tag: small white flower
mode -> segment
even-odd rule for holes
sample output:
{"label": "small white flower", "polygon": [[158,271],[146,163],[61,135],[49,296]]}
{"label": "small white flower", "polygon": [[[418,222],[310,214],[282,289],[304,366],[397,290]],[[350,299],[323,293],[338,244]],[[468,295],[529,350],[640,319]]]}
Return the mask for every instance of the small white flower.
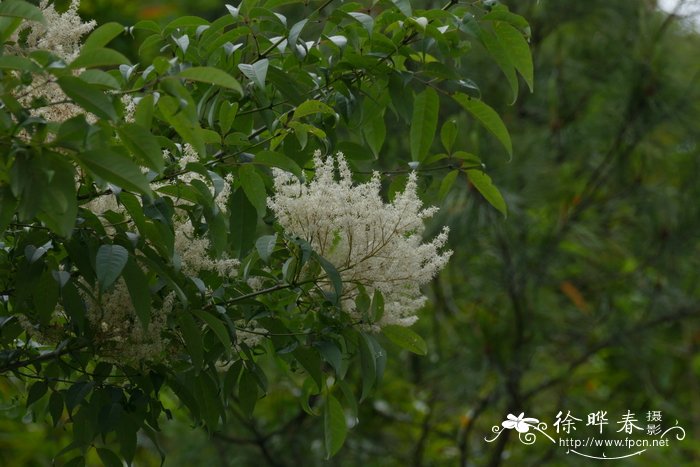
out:
{"label": "small white flower", "polygon": [[275,192],[268,200],[268,205],[285,231],[308,241],[315,251],[332,263],[339,272],[343,283],[342,308],[356,320],[362,320],[361,313],[355,309],[355,299],[360,291],[358,285],[362,285],[371,296],[376,289],[384,295],[384,315],[377,326],[392,325],[411,326],[417,319],[415,312],[426,302],[418,287],[429,282],[446,264],[452,252],[443,250],[447,240],[447,227],[432,241],[423,244],[424,220],[438,211],[435,207],[424,208],[417,194],[417,178],[415,173],[410,174],[404,191],[397,194],[393,202],[385,203],[380,194],[381,184],[378,172],[366,183],[353,184],[351,172],[343,155],[322,159],[319,150],[314,155],[314,178],[307,182],[301,182],[291,174],[278,170],[273,171]]}

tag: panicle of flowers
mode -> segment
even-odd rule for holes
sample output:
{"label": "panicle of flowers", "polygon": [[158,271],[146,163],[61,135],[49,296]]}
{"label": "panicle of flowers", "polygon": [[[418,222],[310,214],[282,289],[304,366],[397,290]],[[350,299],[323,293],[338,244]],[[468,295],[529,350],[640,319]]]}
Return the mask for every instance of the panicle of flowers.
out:
{"label": "panicle of flowers", "polygon": [[397,194],[393,202],[385,203],[380,194],[380,176],[376,171],[368,182],[356,184],[352,180],[352,174],[342,153],[323,159],[319,151],[314,154],[315,175],[310,182],[304,183],[291,174],[278,170],[273,171],[275,194],[268,198],[268,205],[285,231],[308,241],[317,252],[331,262],[340,273],[343,284],[342,308],[357,321],[363,318],[354,305],[359,292],[358,285],[362,285],[371,294],[377,289],[384,295],[385,311],[382,319],[371,328],[375,330],[389,324],[409,326],[417,320],[416,312],[426,301],[419,287],[431,280],[446,264],[452,252],[444,249],[448,234],[447,226],[431,242],[423,243],[424,221],[437,211],[436,207],[423,208],[417,193],[417,175],[410,173],[404,192]]}
{"label": "panicle of flowers", "polygon": [[72,0],[67,10],[62,13],[57,12],[53,4],[49,4],[49,0],[42,0],[39,6],[46,21],[46,25],[39,23],[31,23],[30,31],[26,39],[26,47],[30,50],[49,50],[69,64],[79,55],[82,37],[94,29],[96,25],[94,19],[84,24],[77,12],[80,5],[80,0]]}
{"label": "panicle of flowers", "polygon": [[[226,257],[214,258],[209,254],[210,242],[207,237],[196,235],[194,226],[184,207],[190,204],[187,200],[174,199],[175,207],[179,208],[173,219],[175,234],[174,248],[181,260],[182,270],[186,275],[195,275],[204,270],[214,271],[221,276],[230,277],[236,276],[240,262],[236,259]],[[199,161],[199,156],[190,144],[185,144],[182,149],[182,155],[178,162],[181,170],[186,171],[178,177],[179,183],[190,184],[195,180],[203,181],[210,188],[216,207],[224,213],[228,212],[226,203],[230,195],[233,179],[231,173],[226,176],[223,189],[217,194],[210,181],[200,173],[185,170],[188,163]]]}
{"label": "panicle of flowers", "polygon": [[98,353],[103,359],[137,366],[144,362],[156,363],[163,360],[167,355],[167,351],[171,341],[166,337],[167,321],[175,306],[175,293],[172,292],[165,297],[161,308],[152,308],[149,324],[145,329],[135,312],[127,287],[123,279],[119,279],[111,289],[104,293],[99,301],[93,295],[82,293],[87,309],[87,318],[94,335],[94,339],[98,349]]}
{"label": "panicle of flowers", "polygon": [[[96,27],[96,21],[83,22],[78,14],[80,0],[72,0],[67,11],[61,13],[57,12],[53,4],[49,4],[49,0],[42,0],[39,6],[46,21],[46,25],[36,22],[24,23],[14,36],[15,41],[19,41],[19,37],[22,30],[28,29],[29,31],[22,46],[14,48],[17,53],[26,54],[36,50],[48,50],[68,64],[72,62],[79,55],[82,37]],[[20,103],[24,106],[30,108],[35,100],[45,101],[46,105],[32,110],[32,114],[54,122],[61,122],[85,112],[82,108],[71,103],[66,103],[67,97],[52,77],[48,76],[35,76],[33,82],[21,91]],[[87,114],[88,120],[96,120],[93,114]],[[75,70],[76,75],[82,70]]]}
{"label": "panicle of flowers", "polygon": [[[176,211],[173,219],[174,235],[174,250],[180,260],[181,271],[188,276],[197,276],[203,271],[212,271],[223,277],[233,277],[237,275],[240,263],[238,259],[229,258],[224,255],[219,258],[213,258],[210,253],[210,240],[205,236],[199,236],[185,208],[193,203],[171,195],[162,195],[172,198]],[[187,164],[199,161],[199,156],[190,144],[185,144],[182,149],[182,155],[178,161],[180,168],[185,172],[177,177],[178,183],[189,184],[196,179],[209,186],[216,207],[224,213],[228,212],[226,203],[230,195],[233,179],[231,173],[225,177],[223,187],[217,194],[209,179],[196,172],[186,170]],[[108,211],[113,211],[117,213],[127,214],[125,208],[117,202],[117,198],[111,194],[107,194],[95,198],[84,206],[98,216],[102,216]],[[115,229],[106,222],[105,227],[108,234],[115,234]],[[152,185],[155,190],[166,186],[169,182],[163,182]],[[170,152],[165,149],[164,158],[170,158]]]}

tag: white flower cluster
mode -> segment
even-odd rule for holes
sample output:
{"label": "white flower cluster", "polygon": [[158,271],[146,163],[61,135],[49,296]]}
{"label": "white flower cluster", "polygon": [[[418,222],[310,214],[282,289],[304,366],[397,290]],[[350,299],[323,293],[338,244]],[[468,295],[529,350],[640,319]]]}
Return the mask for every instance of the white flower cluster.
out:
{"label": "white flower cluster", "polygon": [[[83,23],[77,11],[81,0],[72,0],[68,9],[63,13],[58,13],[53,4],[49,4],[48,0],[42,0],[39,7],[43,14],[46,21],[46,25],[39,23],[25,23],[22,29],[15,33],[14,39],[18,42],[20,33],[24,29],[30,29],[22,47],[16,49],[19,54],[27,54],[36,50],[48,50],[69,64],[79,55],[81,46],[81,38],[96,27],[96,21]],[[46,101],[47,105],[32,110],[32,115],[41,117],[51,122],[62,122],[80,114],[86,113],[81,107],[64,101],[68,98],[51,76],[34,76],[34,81],[26,88],[21,91],[19,102],[26,107],[31,107],[34,100],[39,99]],[[94,121],[95,117],[91,114],[87,114],[88,121]],[[81,70],[76,70],[76,75]]]}
{"label": "white flower cluster", "polygon": [[[212,258],[209,253],[211,243],[207,237],[196,236],[194,227],[187,213],[182,209],[176,213],[173,220],[175,231],[175,243],[174,248],[181,260],[182,270],[186,275],[196,276],[202,270],[216,271],[220,276],[229,277],[236,277],[240,263],[237,259],[224,257],[216,259]],[[196,172],[188,171],[178,177],[180,183],[189,184],[195,180],[201,181],[209,186],[216,206],[221,212],[226,213],[227,209],[226,203],[230,195],[233,182],[232,175],[227,175],[223,189],[217,194],[208,179]],[[183,155],[178,162],[182,171],[186,170],[187,163],[199,162],[199,156],[190,144],[185,144],[182,151]],[[189,204],[186,200],[174,199],[175,207],[183,207]]]}
{"label": "white flower cluster", "polygon": [[[210,240],[205,236],[200,236],[196,234],[194,225],[184,208],[192,204],[186,200],[169,195],[163,195],[172,198],[177,211],[173,217],[174,235],[174,250],[180,261],[181,272],[189,276],[198,276],[201,271],[214,271],[220,276],[232,278],[236,276],[240,264],[239,260],[226,257],[212,258],[210,251]],[[216,193],[210,180],[197,172],[187,171],[177,177],[180,183],[189,184],[196,179],[206,184],[210,189],[217,209],[226,214],[227,209],[226,202],[230,195],[233,182],[231,173],[226,176],[224,185],[220,192]],[[111,194],[106,194],[90,201],[84,206],[99,217],[104,215],[108,211],[126,214],[125,208],[117,203],[116,197]],[[184,172],[188,163],[199,161],[199,156],[190,144],[185,144],[182,149],[182,155],[177,163]],[[115,229],[106,223],[105,227],[108,233],[113,234]],[[164,187],[167,183],[154,184],[154,190]],[[165,150],[164,157],[169,157],[169,152]]]}
{"label": "white flower cluster", "polygon": [[170,342],[164,332],[167,328],[167,320],[175,305],[175,293],[171,292],[164,298],[162,307],[152,309],[149,324],[145,329],[136,314],[126,285],[123,279],[119,279],[109,291],[103,294],[99,302],[86,293],[82,294],[87,306],[87,318],[94,335],[100,357],[106,360],[138,366],[142,363],[151,362],[158,362],[167,356],[167,352]]}
{"label": "white flower cluster", "polygon": [[72,0],[68,9],[63,13],[58,13],[53,4],[49,4],[49,0],[42,0],[39,6],[46,21],[46,26],[39,23],[33,23],[30,27],[30,31],[26,39],[26,47],[30,50],[49,50],[69,64],[79,55],[82,36],[93,30],[96,25],[95,20],[83,23],[77,11],[80,5],[80,0]]}
{"label": "white flower cluster", "polygon": [[369,182],[353,185],[351,172],[343,155],[322,159],[318,150],[314,155],[315,174],[311,182],[303,183],[290,173],[274,170],[275,194],[268,199],[268,205],[285,231],[308,241],[317,252],[331,262],[340,273],[343,284],[342,308],[357,321],[363,318],[355,306],[355,300],[359,292],[358,285],[363,285],[371,297],[375,289],[384,295],[385,310],[382,319],[370,328],[376,330],[386,325],[411,326],[417,319],[416,312],[425,302],[426,298],[421,294],[420,286],[431,280],[446,264],[452,252],[444,249],[449,229],[445,226],[441,233],[429,243],[423,243],[424,221],[438,210],[434,207],[424,209],[417,195],[416,173],[410,174],[405,190],[397,195],[391,203],[385,203],[380,194],[380,176],[376,171]]}

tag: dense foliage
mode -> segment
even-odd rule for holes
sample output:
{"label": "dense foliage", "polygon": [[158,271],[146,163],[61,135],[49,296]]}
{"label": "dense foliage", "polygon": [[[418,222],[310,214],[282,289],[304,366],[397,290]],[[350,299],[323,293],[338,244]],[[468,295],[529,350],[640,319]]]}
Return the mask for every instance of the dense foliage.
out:
{"label": "dense foliage", "polygon": [[[5,0],[0,4],[0,235],[0,373],[9,394],[27,394],[8,409],[24,411],[70,433],[62,450],[50,454],[67,465],[131,462],[146,438],[160,452],[158,431],[181,403],[195,424],[225,440],[231,419],[255,429],[257,399],[292,398],[304,411],[283,423],[319,416],[324,447],[312,454],[321,458],[337,454],[358,417],[357,399],[363,400],[380,385],[386,365],[388,343],[425,355],[427,343],[409,328],[425,300],[419,286],[430,281],[448,260],[447,228],[430,240],[424,240],[424,221],[437,211],[422,204],[419,194],[432,201],[448,196],[455,181],[464,176],[498,212],[506,214],[506,204],[454,122],[440,110],[461,108],[509,155],[513,152],[509,134],[497,113],[484,101],[467,65],[472,45],[500,69],[512,103],[518,96],[518,75],[533,88],[528,22],[502,5],[449,1],[440,8],[419,10],[406,0],[354,3],[249,0],[226,8],[216,20],[184,15],[164,24],[146,19],[131,25],[85,22],[77,15],[77,1],[61,5]],[[264,435],[254,430],[262,454],[275,464]],[[390,151],[403,157],[382,157]]]}

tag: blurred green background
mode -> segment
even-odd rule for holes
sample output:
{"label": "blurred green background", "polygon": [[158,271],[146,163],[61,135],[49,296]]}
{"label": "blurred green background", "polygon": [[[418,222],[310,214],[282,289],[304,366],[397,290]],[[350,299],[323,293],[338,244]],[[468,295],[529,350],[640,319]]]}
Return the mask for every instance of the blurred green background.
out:
{"label": "blurred green background", "polygon": [[[504,219],[463,179],[447,198],[427,200],[442,207],[434,226],[450,225],[453,257],[448,268],[429,288],[430,302],[415,329],[428,340],[430,355],[418,358],[391,347],[387,372],[380,390],[362,406],[343,450],[329,462],[323,460],[321,419],[309,417],[299,407],[291,388],[281,379],[257,407],[254,422],[235,420],[213,438],[192,427],[185,413],[170,402],[175,420],[162,422],[162,443],[168,466],[213,465],[319,465],[414,466],[581,465],[622,462],[627,466],[700,465],[700,446],[700,131],[700,39],[697,23],[660,10],[655,0],[526,1],[504,3],[530,21],[536,83],[534,94],[523,93],[514,104],[498,68],[477,49],[464,57],[483,95],[501,113],[512,135],[515,155],[511,161],[458,108],[441,108],[441,117],[454,119],[460,128],[458,145],[480,155],[508,203],[509,215]],[[582,439],[593,431],[584,425],[589,412],[608,411],[610,437],[619,437],[617,421],[630,410],[646,431],[648,411],[661,411],[664,429],[677,423],[687,431],[685,439],[622,461],[596,461],[574,455],[540,437],[534,445],[522,445],[513,429],[504,432],[492,444],[485,441],[509,413],[535,417],[551,426],[559,410],[582,419],[575,435]],[[10,381],[0,380],[0,466],[51,465],[51,458],[67,441],[67,437],[24,415],[22,402],[8,399]],[[127,25],[144,18],[164,21],[185,14],[214,18],[225,13],[224,4],[213,0],[185,1],[82,0],[81,13],[100,22],[117,21]],[[408,157],[406,136],[392,130],[389,115],[383,167],[402,167]],[[161,456],[146,437],[141,440],[136,465],[160,465]],[[423,176],[425,184],[439,184],[443,173]],[[632,451],[605,449],[608,458]]]}

